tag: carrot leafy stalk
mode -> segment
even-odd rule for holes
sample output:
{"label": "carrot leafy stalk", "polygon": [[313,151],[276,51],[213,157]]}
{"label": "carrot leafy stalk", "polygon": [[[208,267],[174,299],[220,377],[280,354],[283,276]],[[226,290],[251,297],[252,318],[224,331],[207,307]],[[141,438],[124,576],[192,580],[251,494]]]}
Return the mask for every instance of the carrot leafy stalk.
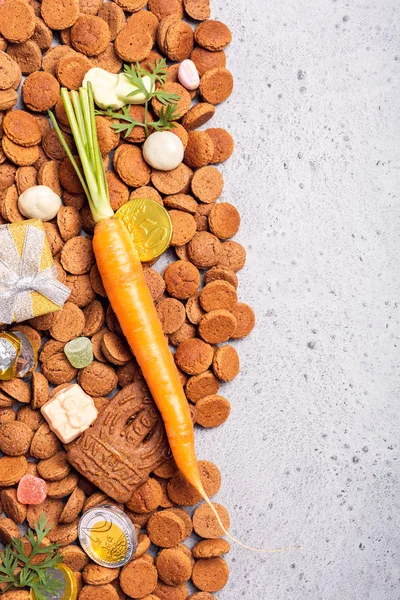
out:
{"label": "carrot leafy stalk", "polygon": [[[97,264],[107,295],[125,336],[139,365],[163,419],[171,450],[178,468],[187,480],[198,492],[210,507],[224,533],[237,543],[247,548],[228,533],[203,487],[197,461],[194,442],[194,429],[188,404],[173,357],[171,353],[144,277],[142,267],[132,238],[122,220],[115,218],[110,204],[105,173],[97,138],[93,93],[90,83],[88,88],[72,91],[70,97],[67,89],[62,89],[61,94],[82,166],[82,172],[74,158],[54,117],[50,114],[52,122],[85,190],[96,226],[94,231],[93,246]],[[154,77],[163,78],[159,66]]]}

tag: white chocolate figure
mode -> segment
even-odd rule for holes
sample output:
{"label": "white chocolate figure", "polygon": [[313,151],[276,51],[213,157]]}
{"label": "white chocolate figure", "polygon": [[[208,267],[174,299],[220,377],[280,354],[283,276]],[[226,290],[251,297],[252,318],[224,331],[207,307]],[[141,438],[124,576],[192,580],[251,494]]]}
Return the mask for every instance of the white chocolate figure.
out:
{"label": "white chocolate figure", "polygon": [[143,146],[143,156],[147,163],[157,170],[169,171],[174,169],[180,165],[184,156],[184,147],[179,137],[170,131],[164,131],[160,132],[154,132],[149,136]]}
{"label": "white chocolate figure", "polygon": [[60,197],[49,187],[44,185],[40,185],[29,188],[18,197],[18,208],[22,215],[28,218],[35,219],[40,219],[43,221],[48,221],[54,218],[57,214],[62,204]]}

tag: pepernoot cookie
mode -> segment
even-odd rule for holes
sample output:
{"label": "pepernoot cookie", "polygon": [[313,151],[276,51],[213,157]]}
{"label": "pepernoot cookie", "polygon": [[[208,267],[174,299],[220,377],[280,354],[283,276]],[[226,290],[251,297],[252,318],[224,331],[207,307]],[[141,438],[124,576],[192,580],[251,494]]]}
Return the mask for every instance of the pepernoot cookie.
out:
{"label": "pepernoot cookie", "polygon": [[184,305],[178,300],[174,298],[166,298],[160,301],[157,306],[157,314],[161,324],[164,333],[169,334],[175,333],[184,323],[186,315]]}
{"label": "pepernoot cookie", "polygon": [[5,487],[11,486],[17,484],[27,472],[28,464],[26,458],[23,456],[15,457],[11,457],[5,456],[0,459],[0,486]]}
{"label": "pepernoot cookie", "polygon": [[222,128],[210,128],[206,130],[206,131],[211,138],[213,142],[214,146],[214,153],[213,157],[211,161],[212,164],[218,164],[223,162],[227,160],[232,154],[234,150],[234,141],[230,133],[226,130]]}
{"label": "pepernoot cookie", "polygon": [[[210,120],[214,115],[216,111],[215,106],[211,104],[204,102],[200,102],[191,108],[185,115],[182,121],[182,125],[189,131],[196,129],[202,126]],[[215,148],[214,150],[213,158],[215,153]]]}
{"label": "pepernoot cookie", "polygon": [[115,40],[115,49],[118,56],[125,61],[130,62],[139,62],[147,58],[151,51],[153,44],[153,39],[151,34],[147,31],[135,25],[126,24],[117,36]]}
{"label": "pepernoot cookie", "polygon": [[215,266],[220,261],[221,244],[217,237],[210,233],[205,231],[201,231],[196,233],[188,244],[188,255],[191,262],[199,268],[203,269]]}
{"label": "pepernoot cookie", "polygon": [[[161,89],[167,93],[176,94],[179,98],[177,104],[175,120],[179,119],[185,115],[189,109],[191,104],[191,98],[189,93],[183,86],[178,83],[171,82],[167,82]],[[160,111],[164,106],[157,98],[153,98],[152,103],[152,107],[157,116],[160,112]]]}
{"label": "pepernoot cookie", "polygon": [[198,327],[198,332],[202,339],[210,344],[216,344],[228,341],[232,336],[235,330],[237,323],[235,316],[230,312],[226,310],[220,309],[221,310],[216,310],[206,313],[202,318]]}
{"label": "pepernoot cookie", "polygon": [[7,51],[8,55],[16,61],[20,68],[23,75],[29,74],[40,69],[42,61],[42,56],[41,51],[37,43],[32,40],[29,40],[20,44],[9,44]]}
{"label": "pepernoot cookie", "polygon": [[57,70],[57,77],[61,85],[71,90],[77,90],[81,87],[85,74],[93,67],[88,57],[77,53],[74,55],[62,57],[58,63]]}
{"label": "pepernoot cookie", "polygon": [[240,225],[240,215],[237,209],[231,204],[226,202],[222,202],[215,205],[210,212],[208,219],[210,230],[220,239],[228,239],[233,237],[238,232]]}
{"label": "pepernoot cookie", "polygon": [[200,285],[200,274],[197,268],[191,263],[187,261],[179,260],[169,264],[163,275],[167,291],[172,297],[184,300],[194,295],[197,291]]}
{"label": "pepernoot cookie", "polygon": [[155,511],[160,505],[162,498],[162,492],[160,484],[153,478],[149,478],[148,481],[141,485],[133,494],[130,500],[126,504],[127,508],[133,512],[142,513],[147,513]]}
{"label": "pepernoot cookie", "polygon": [[84,568],[83,575],[83,579],[85,583],[93,585],[102,585],[110,583],[119,577],[120,569],[109,568],[93,563],[88,563]]}
{"label": "pepernoot cookie", "polygon": [[214,147],[211,139],[205,131],[190,131],[189,134],[187,148],[186,146],[184,157],[184,162],[192,168],[200,168],[209,164],[214,153]]}
{"label": "pepernoot cookie", "polygon": [[179,547],[161,550],[157,556],[155,562],[159,577],[161,578],[163,582],[169,585],[174,586],[180,585],[189,580],[192,570],[192,563],[191,558]]}
{"label": "pepernoot cookie", "polygon": [[192,550],[194,558],[213,558],[224,555],[229,553],[231,548],[229,542],[222,538],[218,538],[214,539],[206,539],[202,540],[195,545]]}
{"label": "pepernoot cookie", "polygon": [[47,26],[54,30],[63,30],[71,27],[78,20],[80,9],[78,0],[42,0],[41,7],[41,15]]}
{"label": "pepernoot cookie", "polygon": [[237,303],[233,309],[232,308],[232,313],[236,319],[237,324],[231,338],[237,339],[242,338],[250,334],[254,327],[256,321],[254,312],[250,306],[244,303]]}
{"label": "pepernoot cookie", "polygon": [[91,15],[81,15],[73,25],[71,31],[71,43],[74,49],[87,56],[95,56],[106,50],[111,40],[111,35],[108,25],[104,20],[97,16]]}
{"label": "pepernoot cookie", "polygon": [[192,214],[196,213],[198,205],[195,199],[191,196],[187,194],[175,194],[167,196],[163,199],[164,206],[167,208],[181,210]]}
{"label": "pepernoot cookie", "polygon": [[37,44],[41,51],[46,51],[51,47],[52,43],[52,30],[45,24],[43,20],[37,17],[36,20],[34,33],[31,39]]}
{"label": "pepernoot cookie", "polygon": [[224,23],[213,20],[208,20],[205,22],[200,24],[196,29],[194,34],[196,42],[201,46],[210,51],[219,51],[224,49],[232,40],[232,35],[230,30]]}
{"label": "pepernoot cookie", "polygon": [[184,7],[186,12],[188,16],[195,20],[202,21],[209,19],[211,13],[210,0],[184,0]]}
{"label": "pepernoot cookie", "polygon": [[10,160],[15,164],[19,166],[28,166],[34,164],[39,156],[38,147],[37,145],[26,147],[15,144],[11,139],[4,135],[2,139],[2,148],[6,157]]}
{"label": "pepernoot cookie", "polygon": [[217,557],[218,558],[202,559],[197,560],[193,568],[192,577],[192,581],[196,587],[203,591],[214,592],[221,590],[227,583],[229,576],[229,568],[224,559]]}
{"label": "pepernoot cookie", "polygon": [[160,171],[153,169],[151,175],[151,181],[155,188],[161,193],[167,195],[182,193],[186,194],[190,190],[190,185],[193,175],[193,171],[188,166],[182,163],[177,167],[170,171]]}
{"label": "pepernoot cookie", "polygon": [[149,184],[151,173],[151,169],[144,159],[140,148],[129,144],[123,144],[117,148],[114,157],[114,166],[118,174],[125,183],[130,186],[137,187]]}
{"label": "pepernoot cookie", "polygon": [[[147,31],[151,36],[154,42],[156,41],[157,33],[159,22],[158,18],[151,12],[147,10],[139,10],[131,15],[128,20],[128,25],[131,26],[138,27]],[[150,61],[154,66],[157,59],[161,58],[161,56],[153,50],[150,54],[145,61]],[[142,64],[141,66],[146,67]]]}
{"label": "pepernoot cookie", "polygon": [[201,77],[200,86],[200,94],[205,101],[211,104],[216,105],[226,100],[232,94],[234,83],[232,73],[224,68],[216,68],[205,72],[205,74]]}
{"label": "pepernoot cookie", "polygon": [[165,52],[170,60],[180,62],[189,57],[193,49],[194,43],[194,37],[192,29],[189,24],[180,20],[174,22],[168,27],[165,38]]}
{"label": "pepernoot cookie", "polygon": [[160,512],[156,512],[150,519],[147,525],[147,532],[152,542],[158,546],[165,548],[171,548],[178,545],[185,537],[185,525],[181,518],[177,515],[169,511],[162,511]]}
{"label": "pepernoot cookie", "polygon": [[22,87],[22,95],[25,105],[31,110],[35,112],[45,112],[51,109],[56,103],[59,97],[60,87],[58,81],[50,73],[44,72],[35,72],[27,76]]}
{"label": "pepernoot cookie", "polygon": [[115,212],[129,200],[129,188],[113,171],[109,171],[106,175],[109,190],[110,202],[112,208]]}
{"label": "pepernoot cookie", "polygon": [[224,184],[223,176],[217,168],[212,166],[206,166],[197,170],[194,175],[191,184],[192,192],[200,202],[207,203],[213,203],[219,198],[222,193]]}
{"label": "pepernoot cookie", "polygon": [[118,594],[116,590],[112,584],[106,584],[104,585],[85,585],[82,589],[79,594],[79,600],[119,600]]}
{"label": "pepernoot cookie", "polygon": [[244,267],[246,260],[246,251],[244,247],[237,242],[229,240],[221,245],[221,249],[218,262],[218,267],[226,268],[235,272],[239,271]]}
{"label": "pepernoot cookie", "polygon": [[117,375],[112,367],[106,364],[102,364],[101,362],[94,361],[87,367],[86,367],[79,372],[78,382],[86,393],[94,397],[102,396],[106,396],[112,392],[116,388],[118,381]]}
{"label": "pepernoot cookie", "polygon": [[171,246],[182,246],[190,241],[196,232],[196,223],[192,215],[186,212],[178,210],[170,210],[169,213],[172,223],[172,229],[173,231],[171,241]]}
{"label": "pepernoot cookie", "polygon": [[50,335],[55,339],[61,342],[67,342],[81,335],[85,324],[84,314],[80,308],[71,302],[67,302],[57,314],[55,322],[49,329]]}
{"label": "pepernoot cookie", "polygon": [[224,397],[217,395],[209,395],[201,398],[196,402],[197,416],[197,423],[205,428],[209,428],[218,427],[228,419],[231,409],[229,401]]}
{"label": "pepernoot cookie", "polygon": [[19,43],[25,42],[27,40],[33,35],[35,29],[36,19],[33,9],[25,0],[6,0],[2,5],[0,9],[0,32],[2,36],[10,42]]}
{"label": "pepernoot cookie", "polygon": [[180,20],[183,16],[183,4],[182,0],[149,0],[148,4],[148,8],[160,21],[166,17],[173,14],[177,16]]}
{"label": "pepernoot cookie", "polygon": [[226,55],[223,50],[219,51],[212,52],[201,47],[197,46],[193,51],[190,58],[195,64],[201,78],[207,70],[208,71],[215,68],[226,68]]}
{"label": "pepernoot cookie", "polygon": [[152,593],[156,587],[158,578],[156,567],[146,560],[140,558],[129,563],[122,569],[120,577],[120,584],[124,593],[133,598],[142,598],[147,595]]}
{"label": "pepernoot cookie", "polygon": [[175,357],[175,361],[181,370],[190,375],[200,374],[208,369],[212,362],[214,352],[211,346],[198,338],[192,338],[181,343],[176,352]]}
{"label": "pepernoot cookie", "polygon": [[197,403],[197,401],[206,396],[217,394],[220,384],[217,378],[211,371],[208,370],[203,373],[190,377],[186,383],[185,390],[187,398],[192,402]]}
{"label": "pepernoot cookie", "polygon": [[[202,500],[201,496],[190,484],[180,472],[169,480],[168,485],[168,494],[173,502],[182,506],[193,506]],[[203,485],[206,492],[209,497],[213,496],[218,493],[221,486],[221,474],[217,466],[211,462],[207,461],[199,461],[198,464]]]}
{"label": "pepernoot cookie", "polygon": [[126,23],[125,16],[123,9],[116,3],[108,2],[101,5],[97,15],[105,21],[108,25],[110,32],[111,40],[115,40],[116,37],[121,30],[122,30]]}
{"label": "pepernoot cookie", "polygon": [[205,312],[209,312],[213,310],[223,309],[230,310],[234,307],[238,299],[236,289],[229,283],[225,281],[217,280],[206,285],[202,290],[199,297],[200,303]]}
{"label": "pepernoot cookie", "polygon": [[64,269],[68,272],[75,275],[81,275],[89,272],[95,261],[91,239],[81,236],[77,236],[68,240],[65,244],[61,252],[61,263]]}

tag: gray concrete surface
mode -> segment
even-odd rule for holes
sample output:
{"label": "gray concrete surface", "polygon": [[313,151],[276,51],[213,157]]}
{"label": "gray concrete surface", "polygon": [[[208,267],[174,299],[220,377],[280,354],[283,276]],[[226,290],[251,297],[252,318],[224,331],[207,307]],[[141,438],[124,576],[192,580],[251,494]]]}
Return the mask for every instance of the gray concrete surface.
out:
{"label": "gray concrete surface", "polygon": [[237,141],[236,155],[223,168],[226,182],[224,199],[237,204],[244,220],[237,239],[248,247],[248,264],[240,275],[240,297],[254,306],[259,323],[251,337],[237,344],[242,359],[242,374],[223,391],[232,402],[233,414],[224,427],[198,435],[199,455],[221,465],[224,484],[218,499],[231,507],[232,532],[247,543],[268,548],[302,545],[303,551],[260,556],[235,548],[229,558],[232,574],[228,587],[217,596],[222,600],[398,600],[400,596],[400,492],[398,456],[400,427],[399,330],[400,269],[399,136],[400,33],[398,0],[213,0],[213,15],[229,24],[235,34],[228,65],[235,75],[236,93],[219,109],[213,123],[229,128]]}

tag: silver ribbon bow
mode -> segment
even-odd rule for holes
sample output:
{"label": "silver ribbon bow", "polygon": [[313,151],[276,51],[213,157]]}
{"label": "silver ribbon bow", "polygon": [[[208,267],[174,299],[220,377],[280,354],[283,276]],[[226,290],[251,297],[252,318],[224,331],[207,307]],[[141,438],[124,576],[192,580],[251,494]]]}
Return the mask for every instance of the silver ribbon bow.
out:
{"label": "silver ribbon bow", "polygon": [[64,304],[71,291],[57,279],[57,271],[54,265],[40,272],[40,263],[46,234],[35,226],[27,225],[22,255],[21,258],[7,225],[0,228],[0,323],[12,324],[14,316],[17,323],[34,317],[30,291],[36,291],[60,307]]}

